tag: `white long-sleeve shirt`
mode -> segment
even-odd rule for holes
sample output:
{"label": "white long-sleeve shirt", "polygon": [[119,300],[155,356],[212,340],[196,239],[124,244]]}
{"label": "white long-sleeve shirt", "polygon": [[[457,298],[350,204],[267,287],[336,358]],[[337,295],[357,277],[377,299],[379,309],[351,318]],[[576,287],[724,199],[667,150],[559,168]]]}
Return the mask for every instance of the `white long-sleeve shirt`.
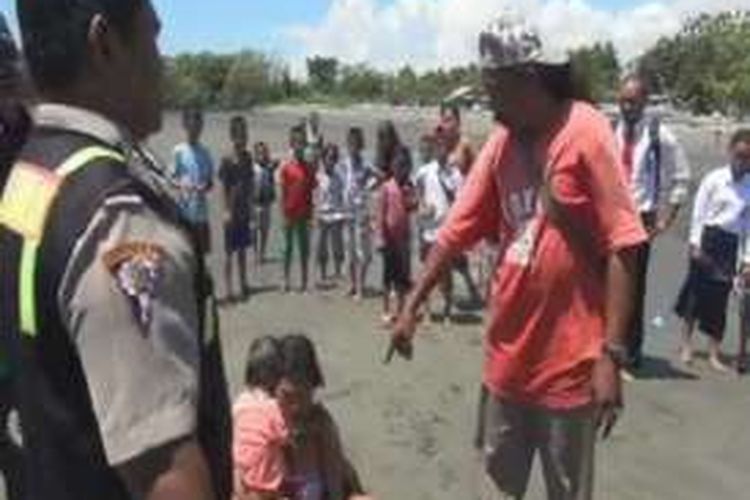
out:
{"label": "white long-sleeve shirt", "polygon": [[734,179],[731,167],[725,166],[712,171],[703,178],[695,198],[691,224],[689,241],[692,246],[700,249],[704,227],[715,226],[739,236],[742,253],[741,258],[744,263],[750,263],[750,175],[746,175],[738,181]]}
{"label": "white long-sleeve shirt", "polygon": [[[657,211],[667,205],[681,205],[687,200],[689,193],[689,186],[691,175],[689,164],[685,152],[670,129],[662,123],[659,127],[659,137],[661,153],[661,162],[660,189],[656,189],[657,179],[653,168],[650,168],[649,151],[652,143],[650,128],[652,117],[645,117],[636,125],[635,134],[635,144],[633,152],[632,174],[629,180],[633,197],[637,208],[642,213]],[[622,157],[625,148],[625,138],[626,128],[625,123],[621,121],[616,130],[616,135],[619,155]]]}

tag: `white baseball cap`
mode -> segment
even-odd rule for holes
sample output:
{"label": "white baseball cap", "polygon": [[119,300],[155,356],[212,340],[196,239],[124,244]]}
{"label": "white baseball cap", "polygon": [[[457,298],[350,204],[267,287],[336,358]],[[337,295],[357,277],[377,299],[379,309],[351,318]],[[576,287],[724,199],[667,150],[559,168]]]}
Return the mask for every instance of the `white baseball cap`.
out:
{"label": "white baseball cap", "polygon": [[546,43],[538,28],[532,25],[522,16],[510,11],[506,11],[489,25],[480,33],[479,40],[480,65],[481,69],[498,69],[509,68],[529,64],[556,65],[569,64],[569,56],[563,51],[551,50],[550,44]]}

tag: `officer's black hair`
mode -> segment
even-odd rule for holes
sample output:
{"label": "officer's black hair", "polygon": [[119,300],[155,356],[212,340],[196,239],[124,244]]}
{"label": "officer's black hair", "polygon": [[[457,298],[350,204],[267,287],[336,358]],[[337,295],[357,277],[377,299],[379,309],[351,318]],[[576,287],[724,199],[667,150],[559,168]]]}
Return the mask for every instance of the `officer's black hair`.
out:
{"label": "officer's black hair", "polygon": [[730,142],[730,148],[734,147],[740,143],[750,144],[750,128],[742,128],[735,131],[732,135]]}
{"label": "officer's black hair", "polygon": [[282,371],[283,377],[288,379],[295,383],[302,384],[306,384],[315,389],[325,386],[325,381],[318,360],[315,347],[312,341],[305,334],[291,334],[282,338],[280,342],[283,365]]}
{"label": "officer's black hair", "polygon": [[271,392],[276,388],[282,376],[282,369],[283,365],[280,340],[271,336],[264,336],[254,340],[251,344],[248,353],[245,371],[245,382],[246,386],[251,388],[255,387]]}
{"label": "officer's black hair", "polygon": [[91,21],[95,15],[102,15],[127,41],[134,32],[133,28],[136,15],[147,0],[17,0],[16,4],[24,51],[30,73],[39,91],[58,90],[65,87],[78,78],[87,65],[88,53],[88,38]]}

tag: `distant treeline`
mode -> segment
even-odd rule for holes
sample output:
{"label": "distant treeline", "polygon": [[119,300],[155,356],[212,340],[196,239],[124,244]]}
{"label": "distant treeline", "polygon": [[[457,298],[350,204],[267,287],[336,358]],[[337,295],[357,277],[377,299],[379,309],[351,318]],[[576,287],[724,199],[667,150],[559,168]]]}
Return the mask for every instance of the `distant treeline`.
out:
{"label": "distant treeline", "polygon": [[[287,102],[317,102],[342,105],[361,101],[425,105],[438,103],[456,89],[463,86],[480,87],[480,75],[477,65],[418,72],[408,65],[395,72],[379,71],[365,64],[347,65],[334,58],[317,56],[307,60],[307,78],[304,82],[293,78],[287,65],[277,58],[254,51],[245,51],[238,54],[222,55],[208,53],[179,55],[166,60],[166,98],[168,106],[174,108],[197,105],[209,108],[244,109],[257,105]],[[742,114],[750,112],[750,17],[747,12],[732,12],[712,16],[702,15],[687,22],[682,30],[673,37],[662,39],[633,66],[645,75],[656,91],[673,97],[677,103],[695,112],[706,113],[718,110],[725,113]],[[576,70],[593,97],[599,100],[612,99],[623,69],[612,44],[605,43],[579,49],[571,53]]]}

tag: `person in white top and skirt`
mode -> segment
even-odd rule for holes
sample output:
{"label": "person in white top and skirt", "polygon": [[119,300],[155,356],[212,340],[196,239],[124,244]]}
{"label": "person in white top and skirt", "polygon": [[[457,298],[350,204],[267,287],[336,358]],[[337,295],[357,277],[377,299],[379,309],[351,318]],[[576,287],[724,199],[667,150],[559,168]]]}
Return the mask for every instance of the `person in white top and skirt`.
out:
{"label": "person in white top and skirt", "polygon": [[739,270],[744,280],[748,277],[750,268],[750,246],[748,242],[750,234],[750,174],[750,129],[743,129],[735,133],[730,142],[731,164],[706,174],[701,183],[695,199],[690,232],[690,264],[688,274],[679,296],[675,311],[684,322],[681,360],[688,365],[693,359],[692,337],[696,326],[709,337],[709,361],[712,368],[723,372],[729,370],[721,358],[720,348],[725,329],[728,299]]}

